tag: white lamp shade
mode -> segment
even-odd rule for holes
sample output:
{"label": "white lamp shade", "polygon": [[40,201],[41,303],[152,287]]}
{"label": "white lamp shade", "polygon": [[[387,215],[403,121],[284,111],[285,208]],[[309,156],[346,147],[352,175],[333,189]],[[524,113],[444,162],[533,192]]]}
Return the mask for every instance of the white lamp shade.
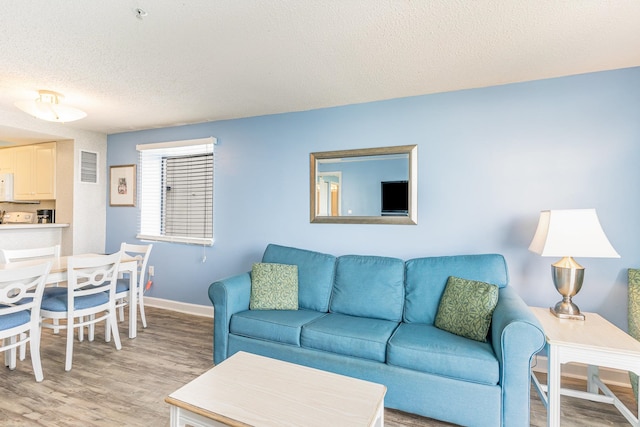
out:
{"label": "white lamp shade", "polygon": [[597,216],[595,209],[575,209],[571,210],[546,210],[541,212],[536,232],[528,249],[542,256],[565,257],[586,257],[619,258],[620,256],[615,250],[604,233]]}

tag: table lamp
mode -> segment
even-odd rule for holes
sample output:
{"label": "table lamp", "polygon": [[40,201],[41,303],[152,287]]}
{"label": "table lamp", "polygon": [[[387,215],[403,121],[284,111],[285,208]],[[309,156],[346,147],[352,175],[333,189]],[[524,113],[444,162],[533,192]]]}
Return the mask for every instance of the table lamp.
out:
{"label": "table lamp", "polygon": [[616,258],[620,257],[608,240],[600,224],[595,209],[574,209],[570,210],[546,210],[541,212],[538,225],[529,250],[543,256],[549,256],[562,257],[559,261],[552,265],[552,277],[557,291],[562,295],[563,299],[550,309],[553,314],[560,318],[584,320],[584,315],[580,313],[578,306],[573,303],[572,299],[581,289],[584,276],[584,268],[573,259],[573,257],[589,257]]}

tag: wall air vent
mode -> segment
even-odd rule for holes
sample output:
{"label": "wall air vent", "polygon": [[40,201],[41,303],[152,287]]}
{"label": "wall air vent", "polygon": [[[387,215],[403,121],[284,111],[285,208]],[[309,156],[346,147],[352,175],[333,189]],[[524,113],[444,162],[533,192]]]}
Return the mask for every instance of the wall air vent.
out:
{"label": "wall air vent", "polygon": [[80,154],[80,181],[83,183],[91,183],[98,184],[98,152],[82,151],[81,149]]}

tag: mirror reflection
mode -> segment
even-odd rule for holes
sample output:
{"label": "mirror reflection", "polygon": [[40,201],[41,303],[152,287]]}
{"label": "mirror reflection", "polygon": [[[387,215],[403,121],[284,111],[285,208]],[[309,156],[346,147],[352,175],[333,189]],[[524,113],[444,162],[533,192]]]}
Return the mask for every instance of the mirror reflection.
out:
{"label": "mirror reflection", "polygon": [[393,224],[416,224],[417,190],[416,145],[311,153],[311,223],[370,223]]}

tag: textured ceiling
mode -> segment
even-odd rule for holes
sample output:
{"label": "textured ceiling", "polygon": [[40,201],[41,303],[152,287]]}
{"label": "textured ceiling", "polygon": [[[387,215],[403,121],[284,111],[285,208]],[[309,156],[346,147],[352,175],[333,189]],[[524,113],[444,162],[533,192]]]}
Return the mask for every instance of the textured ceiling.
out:
{"label": "textured ceiling", "polygon": [[[58,91],[66,95],[65,103],[86,111],[89,117],[65,126],[108,133],[320,108],[628,67],[640,66],[640,1],[636,0],[283,0],[110,0],[1,0],[0,5],[0,109],[15,112],[14,101],[35,98],[38,88]],[[135,8],[142,8],[148,15],[139,20]]]}

